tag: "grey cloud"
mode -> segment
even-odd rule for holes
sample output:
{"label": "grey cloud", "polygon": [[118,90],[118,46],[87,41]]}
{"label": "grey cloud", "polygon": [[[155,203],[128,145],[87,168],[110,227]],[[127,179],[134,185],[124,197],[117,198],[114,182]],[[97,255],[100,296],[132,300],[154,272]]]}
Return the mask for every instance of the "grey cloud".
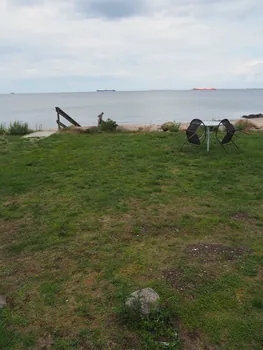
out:
{"label": "grey cloud", "polygon": [[190,16],[202,18],[222,17],[226,19],[233,18],[245,18],[261,12],[263,6],[262,5],[261,0],[232,0],[230,3],[229,0],[67,0],[75,5],[76,11],[87,17],[93,17],[111,19],[118,19],[142,15],[151,15],[160,12],[167,15],[172,15],[182,17],[188,17]]}
{"label": "grey cloud", "polygon": [[101,17],[111,19],[119,19],[133,16],[142,14],[146,9],[146,0],[76,0],[75,2],[77,10],[82,13],[86,17]]}
{"label": "grey cloud", "polygon": [[[254,16],[260,16],[263,9],[263,3],[259,0],[172,0],[56,0],[58,4],[70,4],[74,9],[76,13],[87,18],[102,18],[111,20],[115,20],[143,15],[150,16],[155,13],[161,12],[166,15],[178,17],[212,18],[235,19],[245,19]],[[32,6],[52,2],[52,0],[8,0],[10,4],[20,6]]]}
{"label": "grey cloud", "polygon": [[[149,0],[64,0],[64,3],[72,4],[76,12],[81,14],[83,17],[92,18],[118,19],[136,16],[147,12],[147,4]],[[41,5],[41,4],[51,2],[51,0],[8,0],[9,4],[12,5],[22,7]],[[58,1],[63,3],[63,0]]]}

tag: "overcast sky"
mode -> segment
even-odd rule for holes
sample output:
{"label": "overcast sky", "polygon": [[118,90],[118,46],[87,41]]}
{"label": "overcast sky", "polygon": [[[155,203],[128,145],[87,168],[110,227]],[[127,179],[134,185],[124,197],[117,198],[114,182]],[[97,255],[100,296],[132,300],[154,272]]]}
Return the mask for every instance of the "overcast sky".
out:
{"label": "overcast sky", "polygon": [[101,88],[114,88],[118,90],[171,89],[188,89],[196,87],[238,88],[263,87],[263,0],[0,0],[0,93],[10,92],[91,91]]}

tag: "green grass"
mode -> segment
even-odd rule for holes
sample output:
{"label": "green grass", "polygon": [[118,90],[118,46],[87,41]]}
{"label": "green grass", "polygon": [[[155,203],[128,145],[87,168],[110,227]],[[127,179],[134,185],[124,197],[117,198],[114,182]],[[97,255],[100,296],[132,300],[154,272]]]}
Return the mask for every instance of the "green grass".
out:
{"label": "green grass", "polygon": [[[239,134],[237,139],[241,152],[229,146],[230,154],[226,154],[220,145],[213,141],[208,155],[204,145],[199,148],[186,146],[183,152],[178,151],[185,138],[183,133],[54,135],[44,140],[25,140],[12,136],[0,138],[0,293],[7,296],[8,308],[0,312],[0,348],[7,349],[134,349],[181,349],[263,349],[263,294],[262,279],[263,257],[263,191],[262,178],[263,136],[259,133],[249,135]],[[138,289],[151,287],[161,295],[161,311],[147,319],[138,319],[123,313],[123,302],[128,294]]]}
{"label": "green grass", "polygon": [[6,310],[0,310],[0,349],[6,349],[10,348],[13,343],[13,337],[12,333],[8,330],[8,319]]}

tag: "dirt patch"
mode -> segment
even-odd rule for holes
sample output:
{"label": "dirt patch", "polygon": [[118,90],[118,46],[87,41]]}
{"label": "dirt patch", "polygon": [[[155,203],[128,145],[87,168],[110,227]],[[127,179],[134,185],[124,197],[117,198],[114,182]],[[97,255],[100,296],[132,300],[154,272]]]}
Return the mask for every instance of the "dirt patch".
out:
{"label": "dirt patch", "polygon": [[37,350],[44,350],[51,349],[54,344],[54,342],[51,335],[49,334],[44,337],[39,338],[39,339],[36,346],[32,349]]}
{"label": "dirt patch", "polygon": [[14,241],[18,235],[19,233],[20,228],[25,222],[26,218],[22,218],[24,219],[14,220],[0,220],[0,234],[1,242],[0,249],[5,247],[8,244]]}
{"label": "dirt patch", "polygon": [[88,276],[89,277],[85,278],[83,282],[86,288],[87,287],[89,289],[93,288],[97,283],[97,282],[99,275],[99,274],[95,272],[91,272]]}
{"label": "dirt patch", "polygon": [[239,220],[244,221],[249,221],[249,219],[250,219],[248,214],[244,212],[238,212],[234,214],[231,217],[231,219]]}
{"label": "dirt patch", "polygon": [[186,247],[185,252],[187,255],[192,257],[197,258],[202,262],[207,263],[205,262],[226,261],[232,261],[239,257],[252,252],[251,250],[245,247],[232,247],[219,244],[203,243],[198,244],[191,244]]}
{"label": "dirt patch", "polygon": [[12,206],[20,204],[20,201],[18,200],[9,200],[11,201],[7,201],[3,203],[4,208],[5,207]]}
{"label": "dirt patch", "polygon": [[178,233],[180,230],[181,229],[177,226],[167,226],[165,225],[161,227],[156,227],[158,226],[147,224],[143,224],[145,225],[134,227],[133,230],[129,233],[133,236],[141,236],[145,235],[158,236],[173,233]]}
{"label": "dirt patch", "polygon": [[171,170],[171,173],[174,174],[174,175],[179,173],[180,171],[180,169],[179,168],[175,168]]}
{"label": "dirt patch", "polygon": [[[196,270],[194,274],[188,275],[187,272],[182,269],[165,270],[164,274],[164,278],[172,285],[172,287],[181,292],[186,291],[190,292],[194,290],[199,286],[203,284],[209,283],[215,279],[215,275],[211,273],[211,272],[204,268],[199,268],[201,269]],[[192,299],[194,299],[194,296],[191,296]]]}
{"label": "dirt patch", "polygon": [[66,134],[82,134],[89,133],[90,131],[90,129],[97,129],[97,127],[96,126],[80,127],[71,126],[60,130],[59,133]]}
{"label": "dirt patch", "polygon": [[164,275],[165,279],[171,283],[172,287],[180,291],[181,290],[185,290],[183,289],[189,288],[189,284],[184,282],[185,273],[184,272],[182,269],[174,269],[172,270],[168,270],[164,272]]}
{"label": "dirt patch", "polygon": [[212,345],[208,344],[204,339],[205,338],[203,334],[199,331],[195,329],[196,330],[189,330],[184,327],[185,326],[179,325],[180,339],[182,343],[182,348],[186,350],[215,350],[216,348]]}
{"label": "dirt patch", "polygon": [[201,342],[200,337],[197,331],[196,330],[190,331],[185,329],[181,327],[180,332],[180,338],[181,340],[183,345],[183,349],[192,350],[197,350],[201,349]]}

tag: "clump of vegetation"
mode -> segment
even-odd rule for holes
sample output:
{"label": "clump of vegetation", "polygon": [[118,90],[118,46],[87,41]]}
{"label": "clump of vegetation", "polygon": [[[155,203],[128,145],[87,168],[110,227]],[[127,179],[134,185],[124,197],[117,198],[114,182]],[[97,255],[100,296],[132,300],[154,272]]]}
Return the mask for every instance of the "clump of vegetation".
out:
{"label": "clump of vegetation", "polygon": [[179,132],[180,130],[180,128],[181,124],[174,121],[173,125],[169,125],[168,127],[168,131],[173,132]]}
{"label": "clump of vegetation", "polygon": [[12,344],[13,337],[12,333],[8,330],[8,314],[7,310],[0,309],[0,348],[3,349],[9,349]]}
{"label": "clump of vegetation", "polygon": [[29,127],[28,123],[24,123],[19,121],[13,121],[15,122],[11,122],[7,130],[7,133],[10,135],[25,135],[31,133],[32,131]]}
{"label": "clump of vegetation", "polygon": [[6,136],[1,136],[0,139],[0,153],[5,153],[7,150],[8,144],[8,140]]}
{"label": "clump of vegetation", "polygon": [[7,134],[7,129],[5,124],[4,123],[0,123],[0,135],[4,135]]}
{"label": "clump of vegetation", "polygon": [[120,318],[121,322],[125,324],[130,330],[136,332],[140,337],[141,342],[145,349],[180,349],[180,343],[178,333],[175,328],[174,321],[174,317],[170,311],[164,305],[158,310],[153,311],[150,315],[146,316],[141,314],[140,310],[136,308],[132,310],[124,306],[120,314]]}
{"label": "clump of vegetation", "polygon": [[258,129],[258,128],[254,123],[249,120],[238,120],[235,124],[235,128],[236,130],[241,132],[245,132],[252,129]]}
{"label": "clump of vegetation", "polygon": [[248,124],[246,120],[246,122],[240,121],[238,121],[235,125],[235,129],[238,131],[243,131],[247,129],[248,128]]}
{"label": "clump of vegetation", "polygon": [[[25,135],[30,133],[34,131],[30,129],[28,123],[24,123],[20,121],[13,121],[15,122],[11,122],[7,128],[5,123],[0,123],[0,135]],[[37,130],[40,131],[40,128]]]}
{"label": "clump of vegetation", "polygon": [[118,128],[118,123],[117,125],[116,121],[113,120],[109,118],[105,121],[102,121],[101,125],[100,123],[100,129],[103,131],[116,131],[117,126]]}
{"label": "clump of vegetation", "polygon": [[263,299],[257,298],[256,298],[252,300],[252,304],[254,307],[259,309],[263,309]]}

